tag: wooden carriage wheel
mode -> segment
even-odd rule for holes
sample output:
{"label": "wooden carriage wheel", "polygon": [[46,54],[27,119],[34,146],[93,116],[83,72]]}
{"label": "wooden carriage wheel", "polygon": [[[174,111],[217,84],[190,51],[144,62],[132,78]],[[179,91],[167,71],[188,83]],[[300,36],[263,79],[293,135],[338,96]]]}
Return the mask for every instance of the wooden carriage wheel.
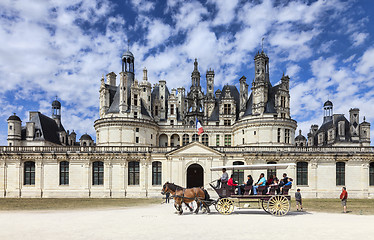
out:
{"label": "wooden carriage wheel", "polygon": [[289,212],[290,208],[290,203],[288,199],[284,196],[280,195],[277,195],[270,198],[267,204],[267,209],[269,212],[270,213],[275,216],[283,216],[287,214]]}
{"label": "wooden carriage wheel", "polygon": [[261,200],[261,206],[262,208],[266,213],[270,213],[267,207],[267,202],[265,200]]}
{"label": "wooden carriage wheel", "polygon": [[231,214],[231,213],[234,209],[234,206],[233,201],[227,198],[221,198],[217,203],[215,206],[217,211],[222,214],[226,215]]}

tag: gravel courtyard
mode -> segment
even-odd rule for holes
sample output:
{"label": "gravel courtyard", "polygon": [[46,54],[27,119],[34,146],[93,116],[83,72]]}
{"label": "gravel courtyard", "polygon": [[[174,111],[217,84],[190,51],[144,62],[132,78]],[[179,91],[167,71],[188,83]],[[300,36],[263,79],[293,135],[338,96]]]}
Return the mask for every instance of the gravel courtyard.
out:
{"label": "gravel courtyard", "polygon": [[174,239],[271,239],[319,239],[370,239],[374,234],[374,215],[367,216],[348,214],[310,213],[290,212],[286,217],[274,217],[259,210],[236,210],[232,215],[226,216],[218,214],[214,209],[210,215],[204,214],[196,215],[186,212],[180,217],[175,212],[172,203],[139,207],[105,209],[26,211],[0,211],[0,239],[54,239]]}

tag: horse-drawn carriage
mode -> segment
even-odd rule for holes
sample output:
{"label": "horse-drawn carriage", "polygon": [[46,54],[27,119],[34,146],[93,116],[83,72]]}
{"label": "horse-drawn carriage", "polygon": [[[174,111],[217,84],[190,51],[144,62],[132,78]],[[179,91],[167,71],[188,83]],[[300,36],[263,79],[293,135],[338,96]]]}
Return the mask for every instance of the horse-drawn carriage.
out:
{"label": "horse-drawn carriage", "polygon": [[[165,183],[162,190],[162,193],[169,191],[172,195],[175,201],[175,206],[179,214],[183,214],[182,203],[185,203],[192,210],[187,204],[196,200],[197,206],[195,213],[198,213],[200,206],[205,208],[210,213],[209,206],[214,205],[217,211],[222,214],[231,214],[236,206],[239,208],[249,208],[250,204],[257,203],[259,208],[261,208],[266,212],[275,216],[283,216],[289,213],[291,196],[287,193],[292,186],[284,186],[280,194],[275,194],[279,186],[269,186],[259,186],[257,190],[258,194],[256,195],[251,195],[252,187],[254,186],[244,186],[244,195],[239,195],[235,193],[235,186],[229,186],[223,182],[219,188],[213,184],[216,180],[208,184],[216,191],[219,198],[216,200],[208,198],[209,194],[204,189],[198,188],[194,188],[186,189],[172,183]],[[220,171],[224,168],[227,170],[266,170],[270,169],[274,170],[283,169],[296,164],[291,163],[289,164],[274,164],[252,165],[242,165],[226,166],[212,167],[210,171]]]}
{"label": "horse-drawn carriage", "polygon": [[[213,185],[213,181],[210,185],[215,191],[219,197],[214,205],[217,211],[222,214],[230,214],[234,209],[234,205],[240,208],[249,208],[250,204],[255,203],[267,213],[277,216],[283,216],[289,213],[291,196],[287,193],[292,186],[287,186],[283,187],[282,192],[276,195],[279,186],[259,186],[257,190],[258,194],[256,195],[251,195],[251,193],[253,186],[244,186],[244,194],[242,195],[235,194],[236,186],[229,186],[225,183],[219,188]],[[227,170],[265,170],[270,169],[274,170],[279,169],[285,169],[290,166],[295,164],[275,164],[253,165],[240,165],[228,166],[212,167],[210,171],[221,171],[224,167]]]}

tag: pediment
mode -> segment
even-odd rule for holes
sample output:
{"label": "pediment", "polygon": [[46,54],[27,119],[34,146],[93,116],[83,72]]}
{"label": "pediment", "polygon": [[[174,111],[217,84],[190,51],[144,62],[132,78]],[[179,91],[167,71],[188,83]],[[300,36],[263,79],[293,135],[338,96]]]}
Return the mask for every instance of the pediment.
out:
{"label": "pediment", "polygon": [[186,155],[193,156],[191,155],[198,156],[219,156],[223,155],[222,153],[209,147],[202,144],[198,142],[194,142],[175,150],[168,153],[167,156],[177,156],[181,155],[186,156]]}

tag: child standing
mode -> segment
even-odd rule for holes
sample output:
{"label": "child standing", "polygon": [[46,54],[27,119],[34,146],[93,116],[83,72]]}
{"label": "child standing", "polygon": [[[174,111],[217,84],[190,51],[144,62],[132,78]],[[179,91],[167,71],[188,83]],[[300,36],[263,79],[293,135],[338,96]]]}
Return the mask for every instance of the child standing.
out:
{"label": "child standing", "polygon": [[299,211],[299,207],[300,207],[300,211],[303,211],[302,204],[302,199],[300,191],[300,189],[297,189],[297,193],[296,191],[295,196],[297,211]]}

